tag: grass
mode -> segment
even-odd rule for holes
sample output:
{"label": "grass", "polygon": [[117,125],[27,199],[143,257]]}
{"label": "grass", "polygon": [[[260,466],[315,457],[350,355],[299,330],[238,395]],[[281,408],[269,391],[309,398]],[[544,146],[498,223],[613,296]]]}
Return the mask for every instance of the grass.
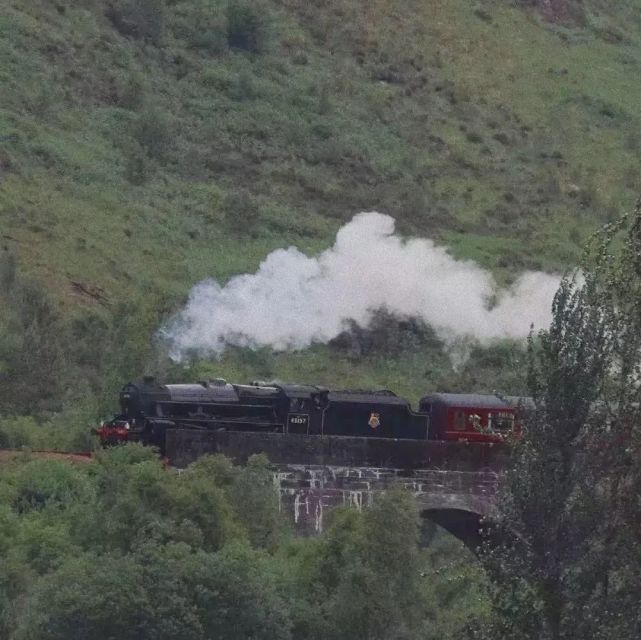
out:
{"label": "grass", "polygon": [[[208,275],[224,281],[236,273],[254,270],[270,250],[292,244],[311,254],[330,246],[337,228],[360,210],[380,209],[395,216],[403,233],[430,237],[448,245],[456,256],[476,260],[507,281],[522,269],[563,270],[575,262],[588,232],[634,202],[639,180],[641,86],[632,81],[641,67],[641,2],[633,0],[610,7],[587,1],[583,25],[549,25],[535,11],[497,0],[480,4],[462,0],[396,3],[337,0],[324,3],[260,1],[260,32],[254,52],[231,47],[227,30],[227,2],[181,1],[169,3],[147,39],[118,31],[100,3],[59,0],[54,3],[9,1],[0,18],[0,251],[16,256],[20,273],[43,284],[58,303],[64,318],[90,312],[111,316],[119,301],[140,300],[157,311],[157,320],[177,307],[193,284]],[[415,396],[420,386],[440,380],[403,354],[359,362],[340,360],[328,346],[302,353],[269,356],[270,367],[281,377],[355,381],[366,386],[396,386]],[[236,354],[226,357],[219,367],[251,377],[259,365]],[[228,205],[239,192],[247,194],[249,225],[238,224]],[[108,306],[82,291],[101,291]]]}

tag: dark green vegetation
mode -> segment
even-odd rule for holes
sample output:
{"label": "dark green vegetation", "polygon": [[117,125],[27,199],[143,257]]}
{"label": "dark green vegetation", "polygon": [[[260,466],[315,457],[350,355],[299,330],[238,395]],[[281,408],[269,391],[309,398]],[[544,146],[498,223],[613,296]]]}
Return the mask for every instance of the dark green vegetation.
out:
{"label": "dark green vegetation", "polygon": [[[253,639],[456,638],[470,612],[482,616],[488,603],[479,597],[483,577],[463,561],[467,553],[448,538],[437,537],[429,551],[419,549],[420,527],[410,496],[399,491],[389,492],[376,506],[361,513],[354,510],[336,511],[327,532],[315,540],[293,540],[278,513],[271,475],[260,456],[240,470],[221,457],[205,457],[180,474],[163,469],[151,450],[132,445],[103,452],[95,462],[79,464],[50,460],[22,460],[0,467],[0,634],[7,640],[79,640],[108,638],[194,640],[212,638]],[[390,520],[400,525],[390,529]]]}
{"label": "dark green vegetation", "polygon": [[[269,250],[292,243],[311,253],[327,247],[338,227],[360,209],[380,209],[397,217],[401,231],[445,241],[457,255],[474,259],[506,279],[522,268],[562,269],[574,263],[586,234],[630,200],[639,175],[639,85],[632,81],[641,66],[640,2],[558,1],[552,14],[541,14],[535,2],[454,0],[405,3],[332,1],[120,0],[6,0],[0,18],[0,249],[3,275],[0,287],[0,401],[5,413],[76,411],[80,397],[91,416],[105,411],[116,384],[145,370],[187,378],[161,362],[150,341],[155,329],[179,304],[191,285],[207,275],[222,279],[254,268]],[[522,391],[519,350],[504,346],[479,351],[461,376],[427,334],[392,325],[373,348],[318,347],[300,355],[230,352],[215,372],[245,378],[273,376],[339,384],[392,387],[416,397],[427,388]],[[29,385],[45,386],[45,398],[34,398]]]}
{"label": "dark green vegetation", "polygon": [[484,559],[494,583],[495,616],[483,637],[495,639],[582,640],[586,638],[629,640],[640,637],[641,619],[638,604],[641,587],[641,399],[641,200],[632,216],[606,230],[594,243],[591,261],[585,264],[585,281],[579,284],[566,279],[556,296],[553,322],[549,330],[540,334],[540,343],[531,342],[529,384],[537,408],[528,420],[526,437],[517,449],[501,505],[503,530],[518,534],[505,548],[489,549]]}

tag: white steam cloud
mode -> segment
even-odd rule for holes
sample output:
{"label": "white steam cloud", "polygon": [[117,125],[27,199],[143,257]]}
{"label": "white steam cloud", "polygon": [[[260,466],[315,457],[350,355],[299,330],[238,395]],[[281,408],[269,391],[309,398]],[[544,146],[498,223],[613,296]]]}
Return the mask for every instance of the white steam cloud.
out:
{"label": "white steam cloud", "polygon": [[[315,257],[308,257],[294,247],[276,250],[268,255],[255,273],[235,276],[224,287],[214,280],[205,280],[192,288],[187,305],[161,332],[170,341],[172,358],[180,359],[188,350],[219,354],[230,344],[251,347],[269,346],[277,350],[301,349],[315,342],[326,343],[343,331],[350,320],[366,328],[375,310],[383,308],[400,318],[415,317],[427,322],[446,342],[467,335],[483,341],[503,337],[521,338],[527,336],[532,323],[540,329],[550,324],[551,303],[559,282],[559,277],[537,272],[525,272],[510,290],[499,291],[491,274],[472,262],[456,260],[429,239],[403,239],[394,234],[394,219],[379,212],[359,213],[338,231],[334,246]],[[488,300],[496,302],[489,308]]]}

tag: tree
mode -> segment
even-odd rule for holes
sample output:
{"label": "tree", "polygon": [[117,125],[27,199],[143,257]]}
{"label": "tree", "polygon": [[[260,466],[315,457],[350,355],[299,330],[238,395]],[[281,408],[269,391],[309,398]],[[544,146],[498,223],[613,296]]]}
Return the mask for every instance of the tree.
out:
{"label": "tree", "polygon": [[346,564],[340,573],[339,583],[333,595],[330,613],[335,626],[334,637],[338,639],[364,638],[384,640],[419,637],[420,624],[424,610],[421,595],[418,545],[419,535],[419,523],[417,509],[412,497],[408,492],[398,489],[385,492],[374,506],[363,513],[361,537],[352,560]]}
{"label": "tree", "polygon": [[210,551],[219,549],[226,541],[246,538],[245,532],[236,520],[233,510],[223,489],[217,485],[216,478],[208,477],[201,469],[189,470],[180,475],[166,472],[154,450],[137,444],[131,444],[101,452],[98,458],[99,465],[95,470],[95,500],[77,515],[74,525],[75,536],[84,546],[130,552],[151,539],[158,545],[170,542],[184,542]]}
{"label": "tree", "polygon": [[316,544],[309,544],[299,557],[293,587],[297,597],[291,604],[295,637],[342,640],[353,639],[385,640],[422,637],[427,604],[424,599],[421,573],[422,559],[419,554],[419,520],[416,505],[410,493],[400,489],[393,489],[378,497],[374,504],[360,513],[353,509],[339,509],[332,514],[332,525]]}
{"label": "tree", "polygon": [[552,325],[529,344],[529,385],[535,408],[526,415],[526,431],[522,443],[516,448],[512,467],[505,483],[500,525],[506,544],[485,550],[484,560],[492,576],[496,622],[490,632],[493,637],[550,639],[639,638],[641,619],[636,602],[641,584],[641,512],[638,502],[641,474],[641,425],[639,405],[641,398],[641,200],[634,212],[596,235],[586,253],[582,272],[564,279],[554,299]]}
{"label": "tree", "polygon": [[288,618],[266,572],[259,554],[240,544],[232,544],[215,554],[195,550],[184,544],[157,545],[153,542],[128,555],[116,553],[101,556],[91,553],[69,558],[60,569],[41,578],[29,592],[23,601],[13,638],[17,640],[76,640],[118,638],[124,640],[151,640],[162,638],[177,640],[203,640],[211,638],[270,640],[286,640],[290,637]]}
{"label": "tree", "polygon": [[265,454],[250,456],[247,464],[239,474],[230,492],[231,503],[235,506],[240,521],[248,532],[249,539],[253,546],[261,548],[272,548],[276,546],[285,530],[285,522],[278,510],[278,500],[277,493],[274,488],[273,473]]}

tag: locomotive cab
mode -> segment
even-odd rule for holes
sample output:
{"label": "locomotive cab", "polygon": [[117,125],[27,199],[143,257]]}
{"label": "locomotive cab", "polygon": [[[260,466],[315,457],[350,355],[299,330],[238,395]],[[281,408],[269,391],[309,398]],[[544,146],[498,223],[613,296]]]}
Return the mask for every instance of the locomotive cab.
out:
{"label": "locomotive cab", "polygon": [[285,402],[285,431],[290,434],[309,435],[318,435],[322,433],[322,426],[323,412],[327,406],[329,391],[325,388],[312,385],[280,384],[276,385],[282,392]]}
{"label": "locomotive cab", "polygon": [[324,413],[323,435],[346,435],[358,437],[393,438],[398,439],[426,439],[428,434],[428,416],[413,412],[407,400],[390,391],[382,390],[378,391],[331,391],[328,396],[329,404]]}

